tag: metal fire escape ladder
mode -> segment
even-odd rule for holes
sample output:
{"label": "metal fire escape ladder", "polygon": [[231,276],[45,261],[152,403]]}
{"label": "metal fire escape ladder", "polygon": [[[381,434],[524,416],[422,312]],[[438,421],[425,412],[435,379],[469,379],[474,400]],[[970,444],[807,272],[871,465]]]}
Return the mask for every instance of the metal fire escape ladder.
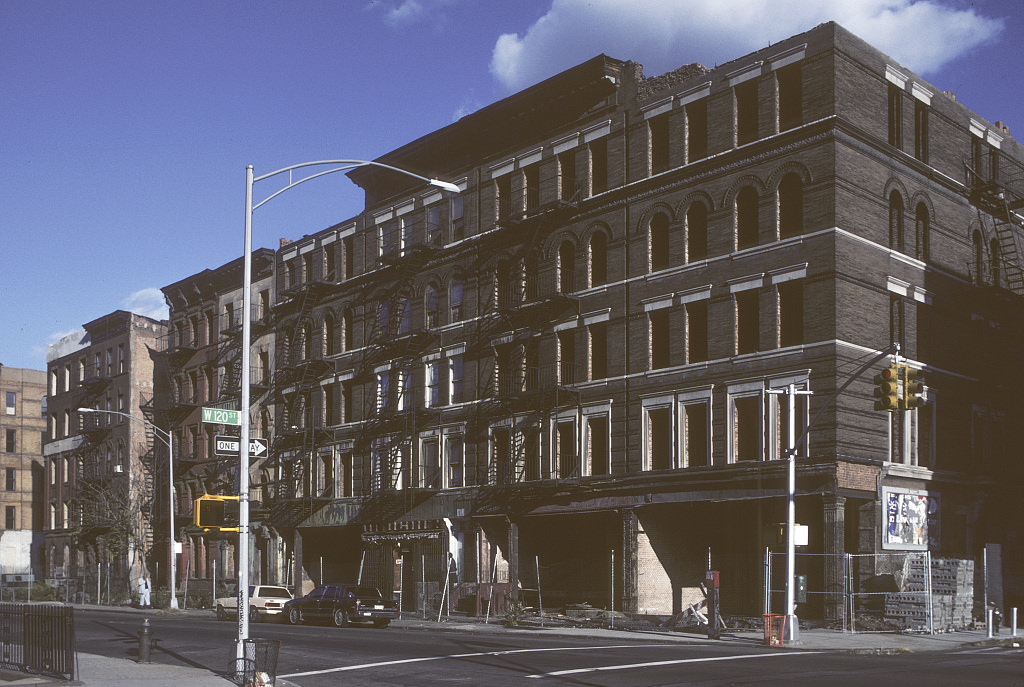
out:
{"label": "metal fire escape ladder", "polygon": [[419,409],[411,385],[413,363],[434,340],[435,336],[424,327],[414,328],[412,324],[412,302],[409,297],[409,288],[416,277],[440,251],[429,242],[415,245],[380,256],[380,269],[375,279],[367,284],[364,301],[368,303],[372,292],[383,284],[384,296],[378,307],[386,309],[386,317],[378,310],[368,350],[362,357],[358,377],[373,380],[377,385],[376,367],[390,361],[389,380],[386,398],[378,398],[381,389],[366,398],[373,406],[365,408],[364,417],[374,418],[365,424],[362,433],[362,445],[369,448],[372,462],[370,473],[369,495],[381,490],[396,491],[405,475],[407,486],[412,486],[414,476],[408,463],[412,458]]}
{"label": "metal fire escape ladder", "polygon": [[[558,402],[557,373],[538,367],[537,351],[531,348],[542,331],[548,330],[552,320],[571,305],[579,306],[576,300],[560,291],[543,298],[537,292],[537,274],[531,274],[531,257],[542,238],[570,221],[578,212],[579,191],[570,199],[537,205],[535,188],[525,210],[519,214],[504,213],[498,224],[506,230],[500,234],[513,241],[525,234],[529,238],[510,247],[509,259],[519,267],[511,276],[516,281],[511,284],[496,283],[491,317],[484,320],[477,333],[479,345],[491,347],[493,362],[490,385],[494,392],[494,403],[490,404],[486,420],[510,417],[508,455],[489,461],[488,483],[500,484],[504,472],[516,483],[526,482],[528,476],[530,431],[538,428]],[[478,272],[490,261],[477,259]],[[495,338],[501,338],[502,344],[495,345]]]}
{"label": "metal fire escape ladder", "polygon": [[998,179],[987,179],[965,162],[965,174],[970,200],[975,207],[981,225],[987,229],[991,225],[991,232],[998,247],[998,255],[990,276],[996,286],[1002,285],[1013,294],[1024,296],[1024,269],[1021,264],[1020,253],[1021,232],[1024,228],[1024,219],[1019,213],[1024,207],[1024,168],[1015,167],[1013,176],[1004,182]]}

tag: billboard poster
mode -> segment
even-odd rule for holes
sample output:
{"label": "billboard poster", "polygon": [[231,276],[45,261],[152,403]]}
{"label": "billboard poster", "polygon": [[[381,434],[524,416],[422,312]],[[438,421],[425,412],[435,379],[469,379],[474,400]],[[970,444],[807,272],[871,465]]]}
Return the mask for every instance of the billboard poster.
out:
{"label": "billboard poster", "polygon": [[939,522],[940,504],[939,495],[925,491],[883,487],[883,549],[898,550],[916,550],[921,551],[939,548]]}

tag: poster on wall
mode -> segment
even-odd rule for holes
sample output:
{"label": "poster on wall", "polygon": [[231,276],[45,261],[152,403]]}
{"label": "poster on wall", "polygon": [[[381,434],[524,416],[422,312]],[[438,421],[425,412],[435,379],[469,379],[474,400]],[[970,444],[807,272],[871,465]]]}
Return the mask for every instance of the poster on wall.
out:
{"label": "poster on wall", "polygon": [[898,550],[916,550],[921,551],[939,548],[939,524],[940,502],[938,494],[925,491],[883,487],[883,549]]}

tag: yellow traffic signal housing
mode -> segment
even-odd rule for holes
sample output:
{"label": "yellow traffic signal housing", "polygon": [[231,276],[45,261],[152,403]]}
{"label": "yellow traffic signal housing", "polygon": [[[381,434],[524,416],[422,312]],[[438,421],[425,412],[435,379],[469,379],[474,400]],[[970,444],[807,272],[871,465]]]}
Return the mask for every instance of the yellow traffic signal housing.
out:
{"label": "yellow traffic signal housing", "polygon": [[916,369],[904,366],[904,378],[902,408],[907,410],[922,406],[925,402],[923,395],[924,388],[923,381],[924,380],[922,372]]}
{"label": "yellow traffic signal housing", "polygon": [[899,409],[900,405],[899,390],[899,365],[892,364],[875,375],[874,380],[876,386],[874,393],[876,400],[874,406],[875,410],[892,411]]}
{"label": "yellow traffic signal housing", "polygon": [[195,499],[194,506],[194,526],[207,530],[230,531],[238,531],[238,496],[231,496],[211,495],[207,494]]}

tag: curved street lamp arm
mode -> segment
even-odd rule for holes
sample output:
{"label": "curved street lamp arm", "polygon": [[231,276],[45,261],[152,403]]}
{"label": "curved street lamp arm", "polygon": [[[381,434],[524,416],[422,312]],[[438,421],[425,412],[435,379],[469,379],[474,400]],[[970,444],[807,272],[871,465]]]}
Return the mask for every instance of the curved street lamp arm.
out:
{"label": "curved street lamp arm", "polygon": [[842,393],[867,370],[889,355],[899,354],[900,344],[895,342],[875,355],[865,363],[841,385],[835,391],[818,410],[791,447],[794,457],[799,448],[806,440],[810,431],[825,412]]}
{"label": "curved street lamp arm", "polygon": [[431,185],[453,193],[460,193],[461,189],[452,183],[430,178],[379,162],[360,160],[324,160],[296,164],[253,178],[252,183],[268,179],[283,173],[307,167],[326,165],[342,165],[335,168],[311,174],[294,181],[289,177],[289,184],[251,206],[251,210],[255,210],[267,202],[288,190],[304,182],[333,173],[366,166],[374,166],[390,170],[425,182]]}
{"label": "curved street lamp arm", "polygon": [[142,425],[153,431],[159,437],[165,442],[171,442],[171,435],[169,431],[158,427],[150,421],[124,412],[98,409],[86,408],[77,408],[77,411],[81,413],[102,413],[120,416]]}

